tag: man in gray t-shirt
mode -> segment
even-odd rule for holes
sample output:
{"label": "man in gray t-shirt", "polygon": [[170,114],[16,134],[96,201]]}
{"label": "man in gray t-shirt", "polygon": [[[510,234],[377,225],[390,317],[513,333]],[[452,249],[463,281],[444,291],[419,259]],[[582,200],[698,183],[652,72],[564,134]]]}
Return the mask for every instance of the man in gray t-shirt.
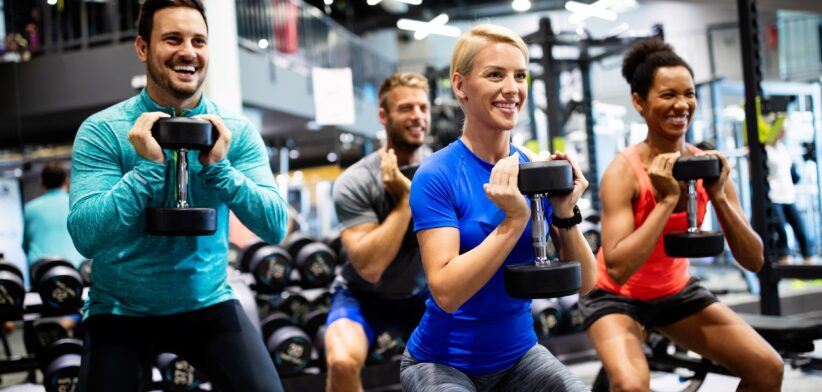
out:
{"label": "man in gray t-shirt", "polygon": [[381,149],[365,157],[347,169],[334,183],[333,197],[341,228],[341,241],[349,257],[333,287],[333,298],[326,325],[325,344],[328,369],[327,390],[362,390],[360,372],[376,335],[388,326],[409,336],[424,313],[428,290],[412,224],[409,203],[410,179],[399,168],[419,164],[431,151],[423,144],[430,122],[427,78],[417,74],[404,72],[394,74],[385,80],[379,90],[379,117],[386,130],[387,142]]}

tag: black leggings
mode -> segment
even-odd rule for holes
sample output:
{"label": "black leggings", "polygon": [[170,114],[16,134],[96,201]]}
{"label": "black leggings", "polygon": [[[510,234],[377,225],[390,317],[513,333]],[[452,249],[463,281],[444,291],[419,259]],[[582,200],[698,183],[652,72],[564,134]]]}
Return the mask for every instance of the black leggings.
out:
{"label": "black leggings", "polygon": [[150,385],[152,364],[158,353],[173,352],[190,362],[198,371],[202,371],[215,387],[222,391],[283,391],[277,372],[265,348],[261,335],[255,329],[237,301],[232,300],[190,312],[164,316],[135,317],[106,314],[92,316],[84,321],[84,342],[78,391],[129,391],[142,392]]}

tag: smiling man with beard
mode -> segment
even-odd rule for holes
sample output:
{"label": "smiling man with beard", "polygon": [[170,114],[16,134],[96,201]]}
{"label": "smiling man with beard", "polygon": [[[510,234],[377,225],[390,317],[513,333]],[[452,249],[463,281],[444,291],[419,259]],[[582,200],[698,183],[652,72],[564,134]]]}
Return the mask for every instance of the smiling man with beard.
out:
{"label": "smiling man with beard", "polygon": [[[277,190],[260,134],[241,116],[226,111],[204,97],[201,89],[209,61],[208,28],[204,8],[199,0],[146,0],[141,7],[135,49],[139,60],[147,65],[147,87],[139,94],[91,116],[80,127],[74,145],[68,227],[76,247],[84,256],[94,259],[93,280],[84,309],[84,340],[79,391],[143,391],[151,380],[151,365],[158,352],[175,352],[205,374],[217,389],[227,391],[282,391],[281,383],[260,335],[242,309],[226,281],[228,213],[230,209],[250,230],[269,243],[279,243],[285,235],[287,216],[286,204]],[[146,209],[152,207],[173,207],[174,153],[162,150],[150,131],[157,119],[169,117],[197,117],[211,122],[219,136],[210,151],[189,151],[190,207],[217,209],[217,232],[209,236],[151,236],[146,231]]]}
{"label": "smiling man with beard", "polygon": [[369,348],[381,331],[390,328],[408,335],[417,324],[424,311],[428,292],[416,241],[410,228],[411,214],[409,203],[410,180],[401,172],[400,167],[419,164],[431,151],[423,144],[431,121],[428,94],[428,81],[424,76],[401,71],[383,81],[378,94],[380,102],[379,119],[385,128],[387,139],[386,145],[349,167],[334,183],[333,196],[341,228],[341,241],[348,255],[348,259],[334,285],[332,303],[326,325],[325,343],[328,368],[327,391],[362,391],[360,371],[365,363]]}

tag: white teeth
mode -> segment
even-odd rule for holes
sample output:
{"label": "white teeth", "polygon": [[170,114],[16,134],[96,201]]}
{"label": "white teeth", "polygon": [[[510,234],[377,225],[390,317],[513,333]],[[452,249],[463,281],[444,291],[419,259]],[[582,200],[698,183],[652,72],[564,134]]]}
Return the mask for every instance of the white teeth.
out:
{"label": "white teeth", "polygon": [[174,69],[176,71],[181,71],[185,72],[194,73],[196,69],[195,68],[194,66],[175,66]]}
{"label": "white teeth", "polygon": [[516,103],[494,103],[494,106],[507,109],[515,109],[516,107]]}

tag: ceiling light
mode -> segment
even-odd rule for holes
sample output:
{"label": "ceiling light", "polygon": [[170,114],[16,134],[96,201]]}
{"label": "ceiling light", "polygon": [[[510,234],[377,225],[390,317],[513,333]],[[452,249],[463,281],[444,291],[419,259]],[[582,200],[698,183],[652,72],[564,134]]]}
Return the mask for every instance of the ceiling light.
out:
{"label": "ceiling light", "polygon": [[327,5],[331,5],[333,4],[333,0],[324,0],[324,4]]}
{"label": "ceiling light", "polygon": [[531,7],[531,2],[528,0],[513,0],[511,5],[514,10],[519,12],[523,12],[528,11]]}
{"label": "ceiling light", "polygon": [[405,30],[415,31],[414,37],[418,40],[423,39],[429,35],[434,34],[455,37],[459,36],[461,31],[458,27],[445,25],[449,19],[447,14],[440,14],[429,22],[407,19],[402,19],[398,20],[397,25],[398,28]]}
{"label": "ceiling light", "polygon": [[[390,0],[395,2],[402,3],[412,5],[420,5],[422,2],[422,0]],[[376,5],[382,2],[382,0],[367,0],[367,4],[370,5]],[[325,0],[328,1],[330,0]]]}
{"label": "ceiling light", "polygon": [[269,41],[266,39],[260,39],[258,42],[258,46],[262,49],[266,49],[269,45]]}
{"label": "ceiling light", "polygon": [[617,16],[615,12],[607,9],[616,4],[618,0],[599,0],[591,4],[580,3],[575,1],[567,1],[564,7],[573,14],[569,16],[569,22],[572,24],[578,24],[590,17],[595,17],[607,20],[615,20]]}

